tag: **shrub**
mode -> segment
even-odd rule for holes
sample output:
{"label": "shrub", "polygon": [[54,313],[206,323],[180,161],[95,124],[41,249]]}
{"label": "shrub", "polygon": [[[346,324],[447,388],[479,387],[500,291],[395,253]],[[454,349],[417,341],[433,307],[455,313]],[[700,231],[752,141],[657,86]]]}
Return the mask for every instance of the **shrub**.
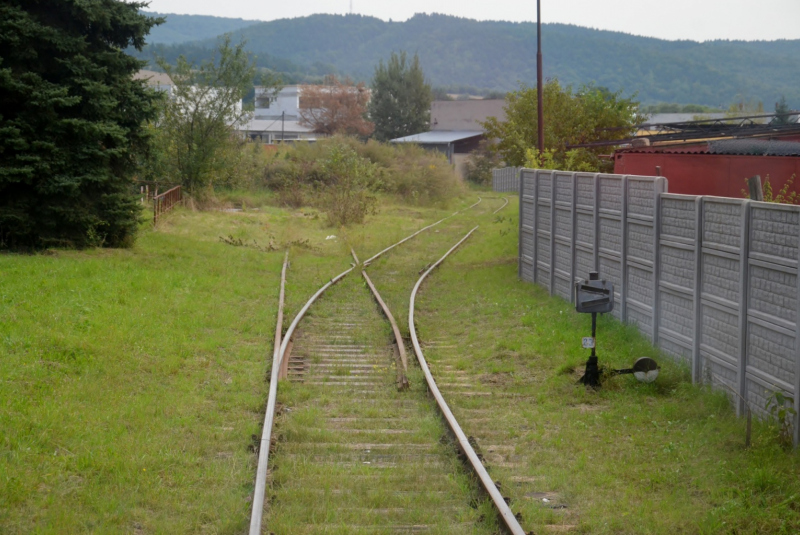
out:
{"label": "shrub", "polygon": [[373,194],[380,192],[395,196],[405,202],[421,205],[444,204],[462,192],[463,186],[444,156],[439,153],[427,151],[415,145],[392,145],[371,141],[363,144],[353,137],[334,137],[313,143],[299,143],[274,154],[267,163],[264,174],[264,185],[277,192],[280,203],[293,206],[313,198],[312,193],[318,193],[324,197],[324,188],[330,185],[338,174],[331,172],[332,161],[345,157],[338,165],[355,165],[356,157],[360,162],[358,172],[364,171],[368,163],[371,169],[363,178],[366,182],[365,189]]}
{"label": "shrub", "polygon": [[363,222],[366,216],[376,212],[377,199],[372,192],[379,189],[375,164],[361,157],[350,147],[345,144],[337,144],[332,146],[326,159],[321,162],[321,177],[324,181],[322,188],[322,207],[326,212],[329,224],[337,226]]}
{"label": "shrub", "polygon": [[503,160],[496,151],[490,150],[488,145],[485,140],[480,142],[479,148],[470,155],[466,163],[466,179],[471,182],[481,185],[491,185],[492,181],[492,170],[501,166]]}

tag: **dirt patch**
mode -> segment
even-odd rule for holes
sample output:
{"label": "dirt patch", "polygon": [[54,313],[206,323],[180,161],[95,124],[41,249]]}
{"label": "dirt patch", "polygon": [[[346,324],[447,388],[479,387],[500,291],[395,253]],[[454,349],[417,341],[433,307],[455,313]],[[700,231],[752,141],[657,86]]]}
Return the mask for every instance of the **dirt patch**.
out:
{"label": "dirt patch", "polygon": [[479,382],[486,385],[499,386],[504,386],[513,385],[515,381],[514,377],[511,373],[507,372],[498,372],[500,373],[488,374],[484,374],[479,377]]}

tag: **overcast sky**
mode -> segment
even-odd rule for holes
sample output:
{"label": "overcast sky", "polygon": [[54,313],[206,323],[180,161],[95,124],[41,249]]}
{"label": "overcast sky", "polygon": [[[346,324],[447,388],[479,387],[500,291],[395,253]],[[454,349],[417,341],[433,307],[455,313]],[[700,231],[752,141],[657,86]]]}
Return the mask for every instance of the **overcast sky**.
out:
{"label": "overcast sky", "polygon": [[[542,0],[542,22],[557,22],[668,39],[688,39],[700,41],[717,39],[769,40],[780,39],[800,39],[800,0]],[[416,13],[441,13],[482,20],[534,21],[536,17],[536,0],[352,0],[353,13],[398,21],[407,19]],[[162,13],[197,14],[260,20],[300,17],[316,13],[344,14],[350,11],[351,0],[152,0],[148,9]]]}

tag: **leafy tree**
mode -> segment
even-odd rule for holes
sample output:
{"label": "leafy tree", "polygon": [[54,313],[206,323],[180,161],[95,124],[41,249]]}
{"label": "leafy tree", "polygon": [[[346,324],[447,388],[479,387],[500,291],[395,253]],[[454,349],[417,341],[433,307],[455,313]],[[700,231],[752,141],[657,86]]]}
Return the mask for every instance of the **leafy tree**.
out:
{"label": "leafy tree", "polygon": [[431,87],[426,81],[417,54],[409,64],[405,51],[399,54],[393,53],[386,65],[381,60],[375,71],[372,83],[372,96],[369,106],[369,115],[375,125],[375,138],[381,142],[425,131],[429,126],[432,97]]}
{"label": "leafy tree", "polygon": [[322,85],[301,85],[299,114],[301,118],[301,124],[311,128],[317,133],[330,135],[339,134],[359,136],[368,136],[374,131],[374,124],[365,118],[370,95],[367,87],[362,83],[354,84],[348,77],[341,81],[334,75],[328,75]]}
{"label": "leafy tree", "polygon": [[250,111],[240,103],[243,97],[249,90],[256,72],[244,49],[244,43],[231,47],[230,36],[225,36],[219,43],[215,56],[197,66],[180,55],[174,67],[162,59],[158,63],[170,77],[174,85],[172,94],[166,105],[160,125],[174,152],[171,156],[175,166],[177,177],[190,194],[200,198],[204,197],[213,186],[216,177],[225,171],[226,159],[219,156],[232,143],[236,143],[234,129],[249,119]]}
{"label": "leafy tree", "polygon": [[[606,89],[592,86],[583,86],[575,93],[570,86],[563,87],[556,78],[545,83],[543,95],[545,150],[551,152],[555,163],[565,170],[567,164],[577,165],[582,169],[606,170],[610,166],[598,157],[609,148],[567,150],[568,145],[585,144],[597,141],[618,139],[633,134],[642,119],[638,112],[638,105],[632,98],[623,98],[620,91],[612,93]],[[506,97],[506,121],[502,122],[490,117],[483,125],[488,139],[497,139],[494,149],[501,154],[507,165],[516,166],[526,165],[529,149],[537,146],[537,89],[523,86],[517,91],[509,93]]]}
{"label": "leafy tree", "polygon": [[147,4],[108,0],[6,0],[0,4],[0,161],[0,248],[24,248],[48,246],[123,246],[133,243],[140,213],[134,197],[131,178],[137,156],[146,148],[148,138],[142,124],[156,115],[156,94],[133,77],[143,63],[122,51],[128,47],[143,48],[147,32],[161,20],[138,13]]}

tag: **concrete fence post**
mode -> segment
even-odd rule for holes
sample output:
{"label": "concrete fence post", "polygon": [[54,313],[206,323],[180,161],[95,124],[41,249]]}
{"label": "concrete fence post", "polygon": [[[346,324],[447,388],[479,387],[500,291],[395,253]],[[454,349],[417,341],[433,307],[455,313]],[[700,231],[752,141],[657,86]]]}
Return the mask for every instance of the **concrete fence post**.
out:
{"label": "concrete fence post", "polygon": [[652,290],[653,294],[652,313],[652,344],[658,346],[660,319],[660,314],[659,310],[660,304],[660,257],[659,253],[660,241],[661,213],[661,195],[664,189],[664,179],[660,178],[653,182],[653,195],[654,199],[653,210],[653,267]]}
{"label": "concrete fence post", "polygon": [[600,270],[599,250],[600,246],[600,174],[596,174],[594,178],[594,206],[593,204],[594,212],[593,224],[594,232],[593,242],[594,254],[594,270],[599,272]]}
{"label": "concrete fence post", "polygon": [[572,173],[571,220],[570,261],[570,302],[574,304],[575,300],[576,261],[577,222],[577,202],[578,190],[577,173]]}
{"label": "concrete fence post", "polygon": [[621,190],[622,205],[621,203],[621,260],[620,275],[621,279],[620,298],[620,319],[624,322],[628,322],[627,306],[628,252],[628,202],[629,198],[628,191],[628,179],[626,175],[621,178],[622,185]]}
{"label": "concrete fence post", "polygon": [[536,170],[533,174],[533,184],[530,190],[533,200],[534,213],[533,214],[533,249],[532,253],[533,259],[533,277],[532,282],[536,285],[538,278],[538,263],[539,237],[538,232],[539,188],[539,175],[540,171]]}
{"label": "concrete fence post", "polygon": [[793,418],[793,442],[796,449],[800,444],[800,232],[797,237],[798,241],[798,249],[796,287],[797,289],[795,308],[796,318],[795,322],[796,330],[794,353],[795,364],[794,369],[794,375],[793,390],[795,414]]}
{"label": "concrete fence post", "polygon": [[698,196],[695,201],[695,236],[694,269],[695,270],[693,303],[694,315],[694,323],[691,367],[693,383],[697,384],[702,382],[702,375],[700,349],[702,324],[701,291],[701,281],[702,277],[701,266],[703,242],[703,196]]}
{"label": "concrete fence post", "polygon": [[554,170],[549,176],[550,182],[550,191],[551,195],[550,206],[550,261],[549,284],[549,294],[553,297],[555,290],[555,261],[556,249],[555,245],[556,213],[557,212],[556,205],[557,194],[556,174]]}
{"label": "concrete fence post", "polygon": [[745,405],[746,393],[747,349],[747,341],[749,324],[748,319],[748,294],[749,286],[748,282],[749,254],[750,201],[744,201],[742,205],[741,212],[740,259],[739,286],[740,292],[739,315],[739,363],[737,376],[738,398],[735,402],[738,416],[742,416],[747,409]]}
{"label": "concrete fence post", "polygon": [[518,202],[519,206],[518,215],[518,277],[521,281],[523,277],[522,269],[523,265],[523,224],[524,208],[523,204],[524,188],[524,179],[521,167],[518,171],[519,180],[518,185],[518,195],[519,197]]}

